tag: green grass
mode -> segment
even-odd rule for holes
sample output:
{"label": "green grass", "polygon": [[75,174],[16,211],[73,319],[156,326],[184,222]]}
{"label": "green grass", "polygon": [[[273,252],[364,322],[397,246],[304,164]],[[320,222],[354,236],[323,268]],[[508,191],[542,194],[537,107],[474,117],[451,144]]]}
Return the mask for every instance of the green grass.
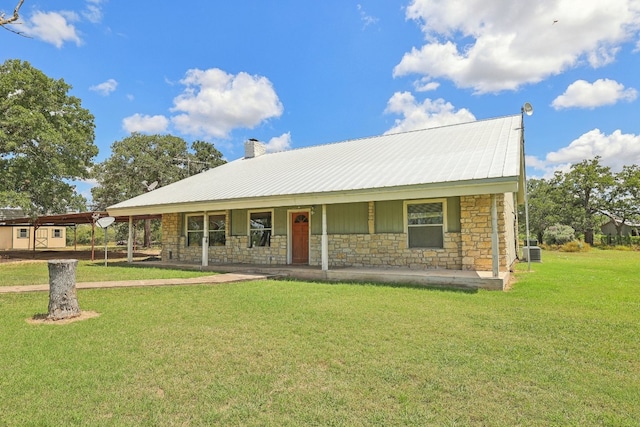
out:
{"label": "green grass", "polygon": [[[184,278],[197,277],[215,274],[211,272],[190,271],[167,269],[129,265],[125,262],[110,262],[106,268],[103,261],[79,261],[76,273],[76,282],[85,282],[153,279],[176,278]],[[49,282],[47,261],[35,261],[4,264],[0,264],[0,286],[11,286],[45,284]]]}
{"label": "green grass", "polygon": [[101,312],[97,318],[66,325],[30,325],[24,319],[47,310],[48,294],[42,293],[0,295],[0,425],[133,425],[166,426],[180,425],[295,426],[428,425],[439,426],[637,426],[640,415],[640,283],[637,277],[640,252],[544,253],[542,264],[532,264],[532,272],[526,272],[526,264],[518,266],[518,281],[510,292],[469,293],[396,286],[329,284],[288,281],[261,281],[209,286],[79,290],[81,309]]}

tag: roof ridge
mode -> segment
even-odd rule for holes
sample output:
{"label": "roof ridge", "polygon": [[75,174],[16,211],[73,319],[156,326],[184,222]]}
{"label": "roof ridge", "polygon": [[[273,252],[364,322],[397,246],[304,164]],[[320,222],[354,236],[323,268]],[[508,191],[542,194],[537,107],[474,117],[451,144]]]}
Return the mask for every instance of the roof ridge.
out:
{"label": "roof ridge", "polygon": [[420,132],[439,129],[456,126],[502,119],[519,116],[521,114],[510,114],[501,116],[458,123],[454,123],[432,127],[404,131],[392,133],[386,133],[342,140],[312,145],[291,148],[291,149],[272,152],[268,152],[259,157],[281,153],[298,151],[302,150],[328,146],[363,140],[391,136]]}

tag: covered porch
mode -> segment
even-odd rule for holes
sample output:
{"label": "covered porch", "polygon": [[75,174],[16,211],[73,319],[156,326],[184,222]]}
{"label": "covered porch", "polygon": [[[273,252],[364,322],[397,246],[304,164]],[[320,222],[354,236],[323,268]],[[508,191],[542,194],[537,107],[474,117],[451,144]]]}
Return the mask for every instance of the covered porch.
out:
{"label": "covered porch", "polygon": [[142,264],[146,267],[169,268],[176,268],[223,273],[241,273],[265,275],[271,278],[334,282],[377,283],[422,286],[432,288],[460,289],[470,291],[475,291],[479,289],[492,290],[503,290],[507,289],[511,276],[511,272],[500,272],[496,278],[491,271],[470,271],[439,269],[417,270],[406,268],[337,267],[324,271],[320,266],[298,265],[281,265],[212,263],[206,266],[196,263],[172,262],[159,261],[149,262],[142,262],[134,261],[134,264]]}

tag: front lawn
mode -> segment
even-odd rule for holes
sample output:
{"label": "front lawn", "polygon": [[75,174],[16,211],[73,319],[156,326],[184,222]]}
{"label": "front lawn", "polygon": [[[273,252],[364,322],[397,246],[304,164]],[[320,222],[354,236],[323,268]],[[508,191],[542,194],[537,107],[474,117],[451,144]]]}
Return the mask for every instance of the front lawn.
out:
{"label": "front lawn", "polygon": [[66,325],[31,325],[24,320],[47,309],[48,293],[0,294],[0,425],[135,425],[162,426],[179,425],[298,426],[302,425],[567,426],[636,426],[640,417],[640,285],[638,278],[639,252],[594,251],[584,254],[542,252],[543,264],[532,264],[532,272],[526,272],[526,264],[518,266],[518,281],[510,292],[482,291],[474,293],[394,286],[313,283],[292,281],[262,281],[206,286],[78,290],[80,308],[101,313],[99,317]]}
{"label": "front lawn", "polygon": [[[104,261],[79,261],[76,272],[76,282],[116,281],[123,280],[143,280],[173,278],[187,278],[204,276],[216,274],[212,272],[189,271],[148,267],[139,266],[141,264],[130,265],[125,262],[119,261],[108,263],[108,266],[104,267]],[[24,261],[15,263],[0,264],[0,286],[49,284],[48,267],[47,261]]]}

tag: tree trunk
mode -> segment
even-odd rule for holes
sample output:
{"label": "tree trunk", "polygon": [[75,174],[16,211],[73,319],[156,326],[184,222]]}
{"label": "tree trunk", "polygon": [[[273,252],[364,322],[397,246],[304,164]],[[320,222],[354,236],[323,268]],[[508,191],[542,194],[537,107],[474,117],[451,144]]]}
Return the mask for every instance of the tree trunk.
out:
{"label": "tree trunk", "polygon": [[77,299],[76,288],[76,268],[79,260],[49,260],[48,265],[50,290],[48,312],[47,319],[54,320],[60,320],[79,316],[81,312]]}
{"label": "tree trunk", "polygon": [[586,232],[584,233],[585,237],[585,243],[589,243],[588,244],[593,246],[594,242],[594,232],[592,228],[590,228],[584,231]]}
{"label": "tree trunk", "polygon": [[151,246],[151,220],[149,219],[145,219],[144,222],[144,245],[142,245],[146,248],[150,248]]}

